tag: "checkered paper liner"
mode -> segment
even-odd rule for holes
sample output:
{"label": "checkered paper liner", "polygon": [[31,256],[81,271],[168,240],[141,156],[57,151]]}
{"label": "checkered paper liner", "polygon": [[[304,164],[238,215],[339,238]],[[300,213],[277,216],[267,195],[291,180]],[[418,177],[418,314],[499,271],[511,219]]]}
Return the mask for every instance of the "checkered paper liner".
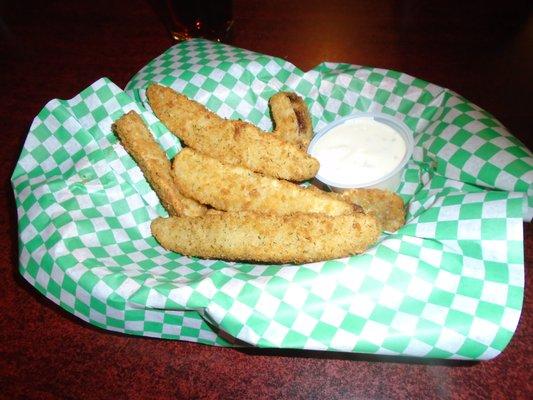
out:
{"label": "checkered paper liner", "polygon": [[[20,270],[24,278],[55,303],[93,325],[118,332],[225,346],[248,346],[309,349],[459,359],[491,359],[503,351],[516,329],[522,305],[524,283],[522,221],[523,209],[532,212],[532,154],[492,116],[451,91],[395,71],[326,62],[305,73],[281,59],[202,40],[192,40],[174,46],[143,68],[123,91],[107,79],[100,79],[71,100],[51,100],[34,120],[12,178],[18,210],[20,247]],[[414,132],[416,150],[404,174],[399,191],[409,205],[407,225],[393,234],[385,233],[377,244],[362,255],[305,265],[256,265],[185,257],[162,249],[150,234],[150,220],[166,213],[140,171],[110,130],[112,122],[131,109],[140,113],[171,159],[181,148],[179,142],[150,111],[143,91],[150,82],[161,82],[197,100],[224,117],[245,119],[268,131],[272,126],[267,107],[268,98],[279,90],[292,90],[303,96],[309,106],[316,131],[338,117],[357,111],[382,111],[403,120]]]}

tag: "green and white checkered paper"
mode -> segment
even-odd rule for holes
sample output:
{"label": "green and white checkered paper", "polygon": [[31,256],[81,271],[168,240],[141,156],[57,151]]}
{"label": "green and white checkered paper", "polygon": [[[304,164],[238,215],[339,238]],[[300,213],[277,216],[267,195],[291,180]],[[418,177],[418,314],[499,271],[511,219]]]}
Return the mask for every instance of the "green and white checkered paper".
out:
{"label": "green and white checkered paper", "polygon": [[[21,274],[45,296],[92,325],[117,332],[227,346],[274,347],[463,359],[491,359],[503,351],[515,331],[521,311],[524,285],[522,215],[532,215],[532,154],[491,115],[451,91],[395,71],[344,64],[324,63],[305,73],[281,59],[202,40],[192,40],[174,46],[143,68],[123,91],[107,79],[100,79],[71,100],[51,100],[34,120],[12,178],[18,208]],[[180,142],[152,115],[143,93],[150,81],[168,85],[202,103],[223,117],[245,119],[268,131],[272,126],[267,107],[268,98],[279,90],[292,90],[303,96],[310,108],[316,130],[338,117],[357,111],[382,111],[403,120],[414,132],[416,148],[398,191],[408,203],[408,219],[405,227],[392,234],[387,233],[364,255],[305,265],[257,265],[191,258],[166,251],[150,236],[150,220],[166,213],[140,171],[110,130],[112,122],[131,109],[139,111],[171,159],[180,149]]]}

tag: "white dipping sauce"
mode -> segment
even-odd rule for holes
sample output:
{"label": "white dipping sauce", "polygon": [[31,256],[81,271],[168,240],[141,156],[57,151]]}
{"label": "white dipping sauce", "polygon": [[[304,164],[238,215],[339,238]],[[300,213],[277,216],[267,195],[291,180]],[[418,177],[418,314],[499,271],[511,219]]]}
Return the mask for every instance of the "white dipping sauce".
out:
{"label": "white dipping sauce", "polygon": [[365,186],[364,184],[372,182],[381,178],[393,171],[401,162],[407,150],[405,141],[399,133],[391,127],[368,117],[349,119],[333,128],[318,139],[313,148],[313,155],[320,163],[319,175],[326,180],[343,185]]}

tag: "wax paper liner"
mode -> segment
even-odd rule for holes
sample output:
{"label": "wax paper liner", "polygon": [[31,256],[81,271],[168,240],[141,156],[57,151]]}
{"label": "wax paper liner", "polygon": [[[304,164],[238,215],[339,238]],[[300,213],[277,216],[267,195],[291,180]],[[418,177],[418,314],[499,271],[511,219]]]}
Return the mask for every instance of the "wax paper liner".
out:
{"label": "wax paper liner", "polygon": [[[531,213],[532,154],[491,115],[451,91],[396,71],[343,64],[324,63],[305,73],[281,59],[202,40],[192,40],[175,45],[141,70],[129,83],[125,92],[107,79],[100,79],[71,100],[51,100],[34,120],[12,178],[18,211],[21,275],[47,297],[80,318],[102,328],[125,333],[217,345],[290,348],[460,359],[491,359],[503,351],[516,329],[522,306],[524,282],[522,222],[523,210]],[[191,258],[163,250],[149,234],[150,220],[166,213],[138,168],[111,132],[111,123],[130,109],[139,111],[170,158],[180,150],[180,143],[155,117],[146,105],[144,91],[149,82],[160,82],[190,96],[224,117],[245,119],[267,130],[272,127],[266,100],[278,90],[292,90],[303,96],[310,108],[316,130],[338,117],[365,110],[386,112],[404,121],[414,132],[416,148],[398,190],[408,204],[408,222],[396,233],[385,233],[376,245],[359,256],[303,265],[257,265]]]}

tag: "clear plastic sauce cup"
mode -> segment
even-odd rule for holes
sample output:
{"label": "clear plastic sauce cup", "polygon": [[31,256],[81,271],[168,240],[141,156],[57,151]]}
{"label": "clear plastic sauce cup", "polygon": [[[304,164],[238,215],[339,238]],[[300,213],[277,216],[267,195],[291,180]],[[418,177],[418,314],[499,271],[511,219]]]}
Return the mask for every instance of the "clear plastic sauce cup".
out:
{"label": "clear plastic sauce cup", "polygon": [[329,124],[314,136],[308,148],[308,153],[320,161],[320,167],[316,179],[324,184],[334,191],[338,192],[353,188],[379,188],[394,191],[398,188],[405,167],[412,156],[414,145],[413,135],[409,128],[401,121],[387,114],[372,112],[360,112],[339,119]]}

